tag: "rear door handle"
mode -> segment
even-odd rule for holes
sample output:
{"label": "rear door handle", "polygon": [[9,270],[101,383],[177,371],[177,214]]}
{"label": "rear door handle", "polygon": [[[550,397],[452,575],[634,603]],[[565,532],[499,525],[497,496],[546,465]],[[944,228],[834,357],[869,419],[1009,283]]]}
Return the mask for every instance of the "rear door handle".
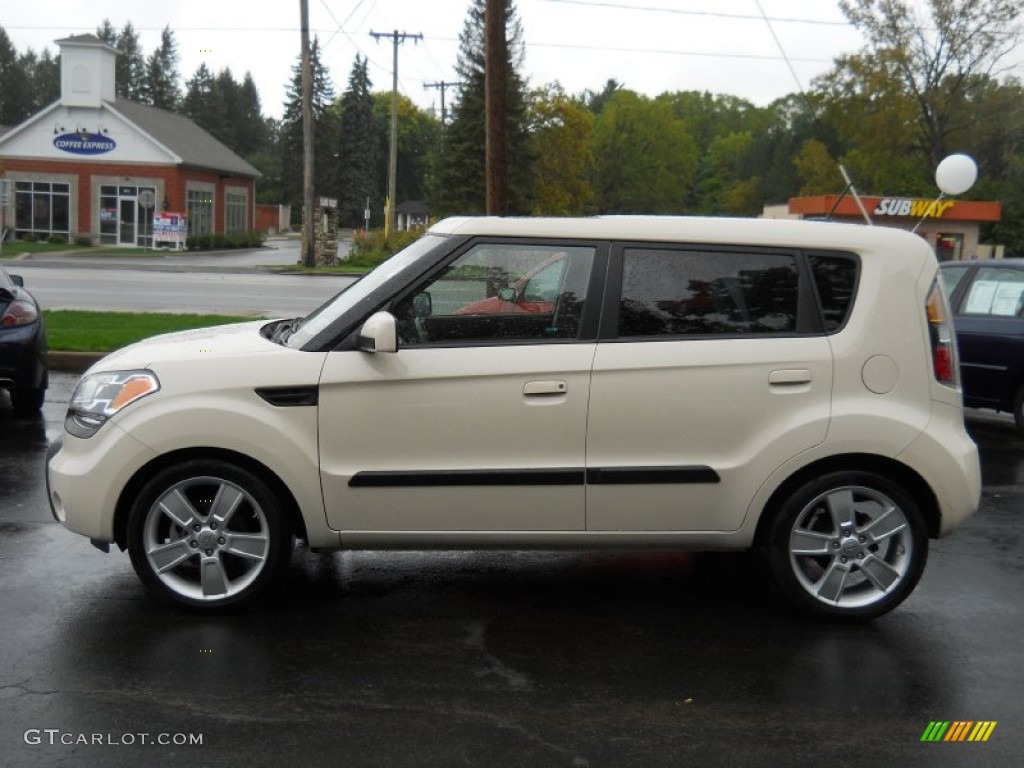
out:
{"label": "rear door handle", "polygon": [[810,370],[804,369],[781,369],[770,372],[769,381],[770,386],[777,387],[784,387],[806,385],[812,382],[812,374]]}
{"label": "rear door handle", "polygon": [[528,382],[524,385],[523,394],[527,396],[564,395],[568,389],[567,382],[563,380],[538,380]]}

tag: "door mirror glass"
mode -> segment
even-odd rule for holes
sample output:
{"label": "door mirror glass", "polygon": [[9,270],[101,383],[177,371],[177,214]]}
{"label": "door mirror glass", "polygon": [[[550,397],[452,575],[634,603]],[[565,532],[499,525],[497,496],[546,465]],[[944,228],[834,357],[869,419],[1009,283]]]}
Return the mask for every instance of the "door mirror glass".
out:
{"label": "door mirror glass", "polygon": [[12,274],[8,276],[10,276],[11,280],[15,285],[20,287],[24,287],[24,281],[22,276]]}
{"label": "door mirror glass", "polygon": [[427,317],[432,314],[432,298],[429,292],[424,291],[418,294],[413,297],[413,313],[415,317],[420,318]]}

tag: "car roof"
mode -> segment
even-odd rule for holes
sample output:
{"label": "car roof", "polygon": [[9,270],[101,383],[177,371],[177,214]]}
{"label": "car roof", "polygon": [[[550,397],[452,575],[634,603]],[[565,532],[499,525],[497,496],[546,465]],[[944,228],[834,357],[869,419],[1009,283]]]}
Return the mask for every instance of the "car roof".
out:
{"label": "car roof", "polygon": [[998,259],[969,259],[955,261],[943,262],[940,265],[941,268],[948,268],[957,266],[968,267],[978,265],[989,267],[1021,268],[1024,267],[1024,257],[1009,257]]}
{"label": "car roof", "polygon": [[865,250],[895,250],[930,255],[932,250],[923,239],[906,231],[888,227],[816,221],[713,217],[656,216],[628,216],[567,217],[454,217],[441,220],[430,228],[429,233],[444,235],[530,237],[664,242],[668,241],[713,244],[839,249],[856,251]]}

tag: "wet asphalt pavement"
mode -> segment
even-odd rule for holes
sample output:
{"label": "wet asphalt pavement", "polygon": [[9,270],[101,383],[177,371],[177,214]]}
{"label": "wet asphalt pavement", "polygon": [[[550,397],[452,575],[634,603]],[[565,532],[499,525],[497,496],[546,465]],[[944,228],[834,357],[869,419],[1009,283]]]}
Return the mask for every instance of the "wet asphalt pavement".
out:
{"label": "wet asphalt pavement", "polygon": [[[19,422],[0,393],[0,762],[6,766],[856,766],[1018,766],[1024,757],[1024,557],[1020,536],[1024,503],[1024,442],[1009,417],[971,411],[967,425],[981,447],[985,486],[981,513],[949,538],[933,542],[925,574],[915,593],[896,611],[866,626],[820,624],[794,617],[766,591],[754,564],[742,556],[633,553],[296,553],[286,583],[255,610],[213,618],[167,608],[148,597],[123,553],[103,554],[53,522],[46,504],[42,468],[47,439],[58,433],[74,376],[55,374],[43,419]],[[932,720],[998,722],[985,743],[921,743],[923,732]]]}

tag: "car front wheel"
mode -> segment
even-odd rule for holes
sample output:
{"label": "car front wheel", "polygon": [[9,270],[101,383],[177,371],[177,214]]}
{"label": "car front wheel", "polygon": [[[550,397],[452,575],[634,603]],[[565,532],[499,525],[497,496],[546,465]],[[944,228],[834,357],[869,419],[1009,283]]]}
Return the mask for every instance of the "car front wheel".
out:
{"label": "car front wheel", "polygon": [[286,566],[292,550],[292,535],[279,500],[263,481],[247,470],[225,461],[189,461],[162,471],[146,483],[132,507],[128,524],[128,547],[133,567],[146,585],[164,598],[193,608],[210,609],[247,603],[265,589]]}
{"label": "car front wheel", "polygon": [[799,610],[820,617],[857,620],[872,619],[894,608],[912,592],[920,577],[927,559],[928,535],[918,505],[899,485],[871,472],[835,472],[810,481],[791,494],[780,507],[770,528],[768,559],[774,581],[785,598]]}

